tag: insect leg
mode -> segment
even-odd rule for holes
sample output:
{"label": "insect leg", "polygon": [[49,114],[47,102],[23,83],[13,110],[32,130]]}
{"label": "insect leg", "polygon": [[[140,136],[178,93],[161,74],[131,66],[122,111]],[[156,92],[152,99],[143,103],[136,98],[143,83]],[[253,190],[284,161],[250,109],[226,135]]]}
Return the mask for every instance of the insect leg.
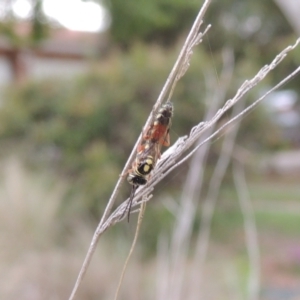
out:
{"label": "insect leg", "polygon": [[167,147],[170,146],[170,141],[169,128],[166,134],[163,139],[162,144],[162,145]]}

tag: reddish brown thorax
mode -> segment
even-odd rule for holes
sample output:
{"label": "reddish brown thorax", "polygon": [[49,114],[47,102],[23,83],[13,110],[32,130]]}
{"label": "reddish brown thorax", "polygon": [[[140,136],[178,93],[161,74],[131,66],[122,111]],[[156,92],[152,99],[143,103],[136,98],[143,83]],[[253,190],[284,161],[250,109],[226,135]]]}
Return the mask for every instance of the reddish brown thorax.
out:
{"label": "reddish brown thorax", "polygon": [[170,102],[168,102],[162,106],[159,110],[154,120],[153,124],[152,124],[144,137],[145,140],[149,140],[153,143],[157,143],[164,146],[168,146],[170,145],[170,141],[169,132],[171,124],[171,119],[173,115],[173,104]]}

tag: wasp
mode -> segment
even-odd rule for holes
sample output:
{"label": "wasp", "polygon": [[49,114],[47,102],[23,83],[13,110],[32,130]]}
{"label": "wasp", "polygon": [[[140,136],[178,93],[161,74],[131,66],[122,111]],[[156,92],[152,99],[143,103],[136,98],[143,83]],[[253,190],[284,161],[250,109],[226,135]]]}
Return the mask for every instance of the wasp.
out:
{"label": "wasp", "polygon": [[[128,210],[128,222],[131,209],[133,198],[137,189],[141,185],[145,185],[148,179],[151,172],[154,168],[158,159],[161,155],[160,150],[162,146],[170,146],[170,139],[169,132],[171,124],[171,119],[173,115],[173,104],[170,102],[166,102],[159,110],[155,117],[153,122],[147,131],[143,136],[142,142],[138,148],[138,153],[127,178],[128,182],[132,185],[132,188],[128,203],[124,213]],[[121,218],[124,216],[122,214]]]}

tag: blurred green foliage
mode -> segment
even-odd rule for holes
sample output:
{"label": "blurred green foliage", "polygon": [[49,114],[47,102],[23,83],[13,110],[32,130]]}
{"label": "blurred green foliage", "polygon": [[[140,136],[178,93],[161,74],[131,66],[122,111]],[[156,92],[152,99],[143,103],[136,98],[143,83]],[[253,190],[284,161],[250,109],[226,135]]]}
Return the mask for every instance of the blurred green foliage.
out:
{"label": "blurred green foliage", "polygon": [[164,45],[173,44],[180,33],[187,29],[190,25],[186,21],[194,18],[199,7],[198,1],[192,0],[167,0],[139,1],[129,0],[125,2],[121,0],[115,0],[113,1],[105,1],[112,16],[111,34],[113,38],[117,43],[128,46],[129,45],[136,41],[159,42]]}
{"label": "blurred green foliage", "polygon": [[[137,41],[141,41],[151,43],[155,42],[164,45],[174,45],[180,36],[188,31],[193,23],[197,13],[204,1],[192,0],[168,0],[138,1],[130,0],[125,2],[121,0],[93,0],[107,7],[112,17],[112,23],[110,29],[110,33],[114,41],[118,44],[130,46]],[[240,39],[247,40],[248,43],[259,45],[261,49],[270,50],[266,54],[274,47],[273,41],[279,37],[284,38],[288,36],[291,32],[291,27],[274,1],[265,1],[255,0],[251,1],[243,0],[226,0],[224,1],[213,1],[206,13],[204,22],[214,26],[210,47],[212,51],[219,50],[225,45],[232,44],[238,47],[234,47],[239,55],[245,55],[244,47],[241,47]]]}
{"label": "blurred green foliage", "polygon": [[[73,200],[75,194],[84,195],[85,202],[81,208],[85,211],[93,212],[98,217],[108,199],[126,160],[176,59],[186,33],[191,26],[202,2],[193,0],[111,1],[104,1],[112,16],[112,24],[109,34],[114,43],[110,45],[109,53],[99,61],[91,62],[91,69],[87,74],[69,80],[57,79],[25,83],[21,86],[11,86],[7,91],[1,103],[0,118],[0,139],[3,146],[10,152],[17,151],[25,158],[31,166],[51,170],[59,178],[69,179],[70,189],[68,200]],[[227,47],[233,49],[235,58],[234,77],[225,99],[231,98],[243,81],[252,77],[264,65],[272,60],[278,52],[294,41],[295,35],[273,1],[263,1],[228,0],[214,2],[207,12],[205,22],[213,25],[202,44],[195,49],[188,72],[178,83],[172,100],[176,106],[171,135],[172,144],[179,136],[188,134],[191,128],[203,120],[204,112],[209,105],[212,95],[208,95],[207,82],[208,76],[218,76],[222,68],[222,48]],[[245,117],[238,138],[238,143],[250,151],[264,151],[265,149],[281,147],[280,137],[262,109],[258,108]],[[15,33],[12,23],[7,22],[2,24],[2,30],[15,46],[28,47],[45,38],[49,28],[40,15],[40,6],[35,7],[30,42],[21,40]],[[293,69],[300,56],[295,50],[270,76],[248,95],[246,100],[250,102],[257,98],[261,91],[272,85]],[[207,176],[215,165],[222,139],[214,141],[208,161]],[[185,178],[184,165],[181,172],[172,180],[168,181],[167,188],[172,189],[174,194],[180,191],[178,182]],[[154,227],[168,225],[166,211],[162,211]],[[156,231],[144,233],[151,247],[155,247]],[[121,192],[121,200],[128,196],[130,187],[125,185],[126,190]],[[299,88],[294,80],[290,86],[295,89]],[[220,122],[224,122],[230,115],[229,111]],[[153,223],[151,216],[145,222]]]}
{"label": "blurred green foliage", "polygon": [[[48,80],[37,82],[28,82],[17,88],[12,87],[7,90],[0,114],[1,121],[0,134],[2,145],[6,144],[9,151],[20,151],[31,165],[50,169],[60,176],[69,178],[72,187],[69,193],[82,193],[86,200],[85,207],[97,214],[105,203],[140,132],[179,50],[177,46],[172,50],[165,50],[158,47],[151,47],[140,44],[136,44],[129,53],[114,52],[106,61],[95,63],[88,74],[69,80]],[[177,87],[173,99],[175,106],[175,113],[171,135],[172,143],[178,136],[188,134],[191,128],[202,120],[205,108],[209,103],[204,102],[207,97],[206,93],[205,76],[202,72],[210,67],[210,56],[199,47],[194,54],[190,69]],[[247,136],[246,143],[249,145],[258,141],[263,148],[262,138],[267,135],[268,123],[258,110],[248,117],[252,126],[244,129],[243,138]],[[213,64],[219,70],[220,57],[215,55]],[[214,148],[217,153],[220,144],[216,143]],[[128,196],[128,188],[122,196]],[[213,150],[212,158],[216,155]],[[212,165],[216,159],[212,159]]]}
{"label": "blurred green foliage", "polygon": [[[159,49],[149,50],[141,45],[137,45],[134,52],[122,56],[119,52],[112,56],[106,64],[101,64],[88,74],[73,80],[51,80],[27,83],[17,89],[13,87],[8,90],[0,113],[1,119],[0,133],[2,141],[6,141],[16,149],[27,149],[23,155],[33,164],[52,169],[64,176],[68,176],[72,181],[72,191],[85,194],[88,208],[99,208],[99,199],[107,199],[121,171],[122,166],[143,126],[161,86],[167,75],[169,67],[173,59],[170,57],[168,62],[163,63],[168,55]],[[196,102],[201,107],[199,96],[201,85],[186,97],[186,104]],[[199,112],[194,111],[192,116],[188,110],[186,115],[179,114],[191,124],[199,119]]]}

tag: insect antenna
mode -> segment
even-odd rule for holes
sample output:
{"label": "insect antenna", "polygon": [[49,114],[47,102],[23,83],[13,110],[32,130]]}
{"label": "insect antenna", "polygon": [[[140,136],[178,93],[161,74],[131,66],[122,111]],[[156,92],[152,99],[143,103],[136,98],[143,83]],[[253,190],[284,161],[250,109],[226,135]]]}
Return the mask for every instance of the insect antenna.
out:
{"label": "insect antenna", "polygon": [[138,185],[132,185],[132,188],[128,202],[125,209],[120,218],[120,221],[124,216],[127,211],[128,211],[128,223],[129,221],[131,208],[134,196],[136,191],[138,187]]}
{"label": "insect antenna", "polygon": [[129,203],[127,205],[125,212],[127,211],[127,207],[128,209],[128,214],[127,218],[129,223],[131,208],[132,204],[135,193],[138,187],[138,185],[133,185],[132,188],[131,195],[130,193]]}

